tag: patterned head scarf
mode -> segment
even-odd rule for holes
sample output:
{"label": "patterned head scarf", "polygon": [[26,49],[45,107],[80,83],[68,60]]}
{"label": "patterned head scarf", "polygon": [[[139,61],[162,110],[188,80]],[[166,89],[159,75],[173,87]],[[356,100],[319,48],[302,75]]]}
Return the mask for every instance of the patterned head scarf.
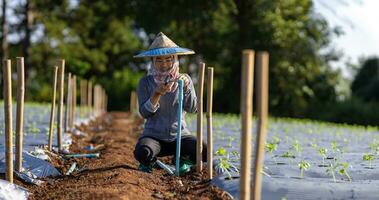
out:
{"label": "patterned head scarf", "polygon": [[156,68],[154,64],[155,62],[156,57],[153,57],[151,66],[148,74],[153,76],[154,77],[154,81],[158,84],[161,84],[165,82],[166,79],[166,77],[169,83],[167,83],[171,86],[169,91],[170,93],[175,91],[178,86],[177,82],[176,81],[179,76],[179,63],[178,56],[176,55],[172,55],[173,59],[173,64],[170,69],[169,69],[166,71],[161,71]]}

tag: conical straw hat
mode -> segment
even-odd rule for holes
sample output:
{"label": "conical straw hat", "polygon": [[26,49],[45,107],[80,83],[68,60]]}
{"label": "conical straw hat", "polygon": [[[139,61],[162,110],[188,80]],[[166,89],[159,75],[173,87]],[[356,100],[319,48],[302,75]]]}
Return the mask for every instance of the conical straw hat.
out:
{"label": "conical straw hat", "polygon": [[185,48],[180,47],[176,44],[164,34],[162,32],[158,33],[156,37],[152,43],[147,51],[144,51],[140,53],[133,57],[153,57],[157,56],[174,55],[187,55],[196,53],[193,50]]}

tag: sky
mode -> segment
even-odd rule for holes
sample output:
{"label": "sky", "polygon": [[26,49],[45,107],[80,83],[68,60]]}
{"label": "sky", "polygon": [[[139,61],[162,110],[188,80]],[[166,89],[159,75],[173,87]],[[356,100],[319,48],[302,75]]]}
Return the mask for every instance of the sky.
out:
{"label": "sky", "polygon": [[333,45],[344,52],[344,56],[339,63],[333,63],[334,67],[338,67],[341,68],[344,76],[349,77],[349,73],[345,66],[344,62],[350,59],[353,63],[357,63],[359,57],[379,56],[379,0],[313,0],[316,12],[322,14],[332,27],[337,26],[341,27],[345,34],[337,38],[333,38]]}

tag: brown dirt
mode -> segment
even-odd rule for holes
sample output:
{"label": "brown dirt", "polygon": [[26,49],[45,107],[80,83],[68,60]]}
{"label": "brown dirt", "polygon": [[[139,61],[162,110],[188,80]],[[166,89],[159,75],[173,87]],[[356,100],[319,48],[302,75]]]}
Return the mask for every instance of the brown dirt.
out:
{"label": "brown dirt", "polygon": [[80,153],[88,153],[93,151],[83,150],[88,145],[98,146],[100,154],[100,158],[91,158],[71,159],[64,161],[58,156],[54,158],[52,162],[61,172],[65,173],[73,162],[77,162],[82,171],[73,173],[72,175],[46,179],[46,183],[40,186],[23,184],[18,180],[15,182],[28,188],[31,193],[30,199],[135,199],[229,199],[225,192],[209,184],[205,177],[205,173],[200,174],[192,172],[182,177],[168,176],[162,169],[154,169],[153,173],[149,174],[137,170],[137,162],[134,158],[133,154],[134,146],[141,131],[140,125],[144,122],[140,119],[132,120],[128,113],[116,112],[108,114],[87,126],[79,128],[90,135],[87,137],[74,137],[70,151]]}

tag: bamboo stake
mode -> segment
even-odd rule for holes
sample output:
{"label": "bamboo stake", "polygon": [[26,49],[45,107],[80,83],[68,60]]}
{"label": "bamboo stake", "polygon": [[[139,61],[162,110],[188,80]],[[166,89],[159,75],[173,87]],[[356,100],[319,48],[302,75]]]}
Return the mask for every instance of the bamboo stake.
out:
{"label": "bamboo stake", "polygon": [[135,102],[134,102],[136,98],[135,99],[136,93],[134,90],[131,92],[130,103],[130,111],[131,115],[134,115],[135,111]]}
{"label": "bamboo stake", "polygon": [[71,101],[72,93],[72,82],[71,73],[68,73],[67,82],[67,94],[66,98],[65,115],[65,132],[71,131],[70,130],[70,123],[71,109],[71,105],[72,99]]}
{"label": "bamboo stake", "polygon": [[17,105],[16,126],[16,170],[19,172],[23,171],[22,170],[22,161],[23,139],[23,125],[24,103],[25,84],[24,75],[24,58],[22,57],[17,57],[17,71],[18,75],[17,94]]}
{"label": "bamboo stake", "polygon": [[85,111],[85,107],[87,100],[86,102],[86,97],[87,93],[86,95],[87,88],[86,90],[87,81],[83,79],[84,80],[80,80],[80,117],[82,118],[84,115]]}
{"label": "bamboo stake", "polygon": [[202,157],[203,159],[202,153],[203,155],[203,136],[202,138],[203,132],[203,99],[204,79],[205,67],[205,63],[200,63],[200,66],[198,76],[198,84],[197,105],[197,147],[196,158],[197,158],[196,162],[197,168],[197,172],[201,172],[203,168]]}
{"label": "bamboo stake", "polygon": [[80,88],[80,116],[81,118],[84,114],[84,91],[83,93],[84,89],[84,80],[80,80],[80,84],[79,82]]}
{"label": "bamboo stake", "polygon": [[103,115],[105,113],[104,108],[104,106],[105,92],[103,88],[102,92],[101,105],[100,104],[102,113]]}
{"label": "bamboo stake", "polygon": [[252,102],[253,98],[253,89],[254,59],[254,52],[251,50],[243,50],[242,54],[242,66],[241,89],[241,118],[242,127],[241,138],[241,166],[240,191],[239,198],[242,200],[246,200],[250,199],[250,187],[251,153],[251,144],[252,132],[251,134],[252,126],[252,117],[253,107]]}
{"label": "bamboo stake", "polygon": [[58,70],[58,66],[54,66],[54,75],[52,87],[53,92],[52,101],[50,117],[49,132],[48,150],[51,151],[52,151],[52,143],[54,124],[54,123],[55,105],[56,101],[57,77]]}
{"label": "bamboo stake", "polygon": [[88,89],[87,87],[88,91],[88,97],[87,95],[88,99],[88,117],[90,118],[92,115],[92,82],[90,81],[88,81]]}
{"label": "bamboo stake", "polygon": [[102,106],[103,102],[103,89],[101,85],[99,88],[99,111],[101,116],[103,114],[103,110]]}
{"label": "bamboo stake", "polygon": [[207,121],[207,145],[208,143],[207,150],[208,174],[208,178],[211,179],[213,178],[213,139],[212,117],[213,97],[213,69],[212,67],[208,67],[207,76],[207,115],[206,113]]}
{"label": "bamboo stake", "polygon": [[105,102],[105,111],[107,112],[108,111],[107,106],[108,108],[108,96],[106,93]]}
{"label": "bamboo stake", "polygon": [[105,91],[106,90],[102,89],[102,96],[101,100],[102,98],[101,105],[102,114],[105,114],[104,104],[105,100]]}
{"label": "bamboo stake", "polygon": [[71,119],[70,117],[71,121],[71,125],[70,127],[72,131],[75,125],[76,119],[76,115],[77,99],[77,79],[76,75],[73,76],[72,85],[72,108]]}
{"label": "bamboo stake", "polygon": [[86,115],[88,109],[87,105],[88,101],[87,98],[88,100],[88,95],[87,91],[88,85],[88,81],[86,80],[84,80],[83,89],[83,98],[84,96],[83,105],[83,115],[82,117]]}
{"label": "bamboo stake", "polygon": [[98,90],[98,86],[96,83],[94,86],[94,92],[93,90],[94,97],[93,95],[94,100],[93,103],[94,113],[97,118],[97,108],[98,94],[97,95]]}
{"label": "bamboo stake", "polygon": [[269,60],[269,56],[267,52],[259,52],[257,55],[257,69],[258,73],[257,80],[258,78],[257,85],[257,101],[258,105],[257,109],[258,113],[258,130],[256,146],[255,171],[254,175],[253,194],[254,199],[261,199],[262,176],[261,172],[263,168],[264,150],[264,146],[266,139],[266,130],[268,110],[268,74]]}
{"label": "bamboo stake", "polygon": [[58,115],[57,136],[58,142],[58,150],[61,151],[62,151],[62,139],[63,123],[63,119],[64,93],[64,80],[65,64],[65,60],[63,59],[59,60],[58,61],[58,65],[60,70],[59,83],[59,87],[58,85],[59,91],[59,96]]}
{"label": "bamboo stake", "polygon": [[4,99],[5,121],[5,147],[6,145],[5,152],[6,172],[5,176],[8,181],[12,183],[13,183],[13,145],[12,138],[13,140],[12,119],[12,93],[11,72],[11,60],[7,59],[8,60],[3,60],[3,95]]}

